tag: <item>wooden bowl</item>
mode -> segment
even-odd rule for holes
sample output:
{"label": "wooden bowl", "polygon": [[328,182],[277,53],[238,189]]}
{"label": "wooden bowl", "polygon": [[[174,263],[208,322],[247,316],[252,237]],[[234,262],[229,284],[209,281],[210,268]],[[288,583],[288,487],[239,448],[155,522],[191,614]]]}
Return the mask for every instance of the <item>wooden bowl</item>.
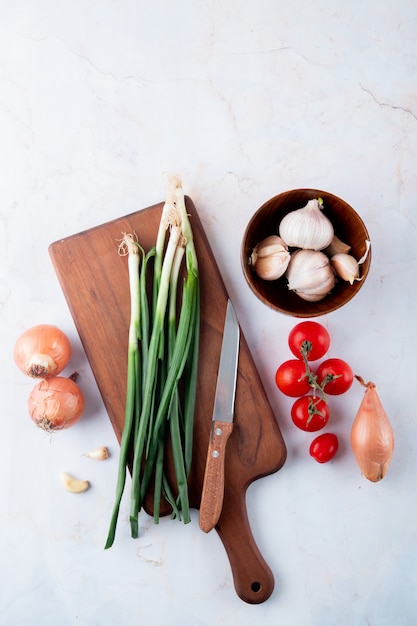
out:
{"label": "wooden bowl", "polygon": [[334,288],[325,298],[317,302],[307,302],[295,293],[289,290],[285,276],[273,281],[266,281],[258,277],[250,265],[250,258],[253,248],[268,235],[278,234],[278,227],[281,220],[287,213],[305,206],[308,200],[321,197],[324,202],[323,212],[331,220],[336,235],[344,242],[351,246],[351,253],[358,261],[366,252],[366,240],[370,240],[365,224],[352,207],[339,197],[325,191],[312,189],[295,189],[280,194],[270,199],[260,207],[250,220],[244,234],[241,251],[241,259],[244,275],[249,286],[257,297],[268,306],[279,312],[297,317],[313,317],[327,314],[341,307],[350,301],[363,286],[370,268],[371,254],[370,250],[364,263],[360,265],[361,280],[352,284],[338,279]]}

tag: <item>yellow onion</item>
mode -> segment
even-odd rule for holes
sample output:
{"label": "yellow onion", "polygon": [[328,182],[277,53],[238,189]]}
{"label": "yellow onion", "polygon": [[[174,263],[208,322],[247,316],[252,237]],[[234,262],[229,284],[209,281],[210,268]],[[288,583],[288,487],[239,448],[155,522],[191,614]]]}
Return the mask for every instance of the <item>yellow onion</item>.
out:
{"label": "yellow onion", "polygon": [[16,364],[23,373],[33,378],[46,378],[58,375],[67,365],[70,359],[71,353],[71,348],[70,343],[65,333],[55,326],[47,324],[42,324],[32,327],[25,331],[17,340],[14,346],[13,356]]}
{"label": "yellow onion", "polygon": [[360,383],[366,387],[365,393],[353,423],[351,433],[351,444],[354,455],[362,474],[370,481],[377,482],[384,478],[388,469],[394,449],[394,436],[392,426],[380,400],[373,382],[364,383],[360,377],[356,376]]}
{"label": "yellow onion", "polygon": [[85,403],[83,395],[79,387],[72,378],[58,377],[60,376],[42,380],[34,387],[29,395],[28,406],[30,416],[35,425],[49,433],[71,427],[80,419],[84,411]]}

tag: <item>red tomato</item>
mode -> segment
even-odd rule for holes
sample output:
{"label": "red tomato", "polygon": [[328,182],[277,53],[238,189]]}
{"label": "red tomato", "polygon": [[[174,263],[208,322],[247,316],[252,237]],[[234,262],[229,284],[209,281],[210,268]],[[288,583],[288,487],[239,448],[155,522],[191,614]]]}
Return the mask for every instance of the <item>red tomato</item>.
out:
{"label": "red tomato", "polygon": [[275,379],[277,385],[281,392],[288,396],[295,397],[303,396],[311,390],[311,387],[307,379],[305,365],[303,361],[296,359],[286,361],[280,365],[276,372]]}
{"label": "red tomato", "polygon": [[338,449],[338,439],[336,435],[332,433],[325,433],[320,435],[313,440],[310,446],[310,454],[317,462],[321,463],[325,463],[331,460],[335,455]]}
{"label": "red tomato", "polygon": [[309,395],[307,395],[296,400],[292,407],[291,412],[292,420],[297,427],[305,431],[312,432],[320,430],[327,424],[330,415],[328,405],[323,399]]}
{"label": "red tomato", "polygon": [[337,395],[345,393],[351,386],[353,381],[353,372],[349,365],[341,359],[335,358],[331,358],[322,362],[317,369],[317,381],[319,384],[324,386],[324,393],[331,395]]}
{"label": "red tomato", "polygon": [[296,325],[291,331],[288,338],[288,344],[291,351],[298,359],[303,359],[301,350],[304,351],[309,361],[314,361],[323,357],[328,351],[330,344],[330,336],[326,328],[317,322],[313,321],[303,321]]}

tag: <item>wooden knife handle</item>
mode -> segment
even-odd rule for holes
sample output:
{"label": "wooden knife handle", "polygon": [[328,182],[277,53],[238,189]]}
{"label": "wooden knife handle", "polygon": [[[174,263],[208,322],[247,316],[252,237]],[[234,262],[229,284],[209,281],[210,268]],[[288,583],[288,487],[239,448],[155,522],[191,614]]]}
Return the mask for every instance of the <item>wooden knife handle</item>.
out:
{"label": "wooden knife handle", "polygon": [[227,442],[233,429],[233,422],[226,422],[214,421],[212,427],[208,450],[201,499],[199,517],[199,525],[202,531],[207,533],[215,527],[219,519],[223,507],[224,491],[224,478],[225,456]]}

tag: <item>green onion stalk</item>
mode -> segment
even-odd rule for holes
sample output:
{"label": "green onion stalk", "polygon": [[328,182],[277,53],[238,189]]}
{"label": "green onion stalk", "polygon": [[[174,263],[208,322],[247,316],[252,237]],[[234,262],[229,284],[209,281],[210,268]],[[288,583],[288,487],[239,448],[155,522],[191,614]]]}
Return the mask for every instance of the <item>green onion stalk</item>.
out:
{"label": "green onion stalk", "polygon": [[[130,524],[132,537],[139,537],[139,514],[152,479],[154,487],[154,522],[159,522],[161,496],[172,506],[172,516],[186,523],[191,522],[188,492],[188,481],[192,460],[192,448],[198,365],[200,321],[200,296],[198,262],[181,182],[178,177],[171,177],[161,217],[155,245],[146,255],[133,236],[125,235],[123,239],[123,253],[128,255],[128,261],[131,307],[127,361],[128,365],[125,420],[122,434],[115,502],[105,548],[113,545],[120,505],[125,486],[127,469],[131,454]],[[169,481],[165,466],[168,445],[173,463],[175,477]],[[151,257],[153,261],[152,294],[147,293],[148,276]],[[143,264],[138,263],[141,253]]]}
{"label": "green onion stalk", "polygon": [[114,541],[117,522],[121,501],[126,481],[128,458],[131,437],[135,430],[135,419],[138,415],[137,390],[140,379],[138,343],[141,337],[140,330],[140,314],[139,285],[140,249],[134,235],[124,233],[118,249],[120,255],[128,257],[130,297],[130,320],[128,340],[127,371],[127,381],[125,411],[125,418],[120,445],[120,452],[115,501],[105,548],[110,547]]}

